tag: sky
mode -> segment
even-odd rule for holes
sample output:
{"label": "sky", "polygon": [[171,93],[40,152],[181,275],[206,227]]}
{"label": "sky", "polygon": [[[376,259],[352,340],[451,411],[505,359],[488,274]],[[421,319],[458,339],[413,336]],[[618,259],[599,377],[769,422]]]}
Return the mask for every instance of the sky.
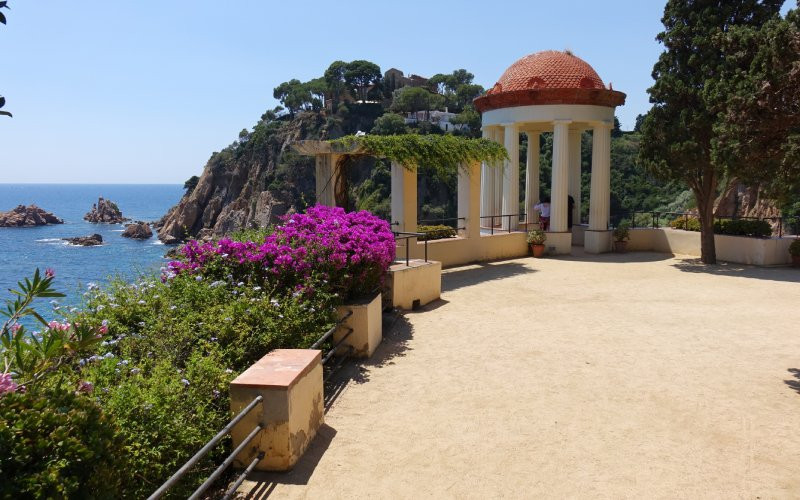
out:
{"label": "sky", "polygon": [[464,68],[475,74],[475,82],[489,89],[510,64],[531,52],[569,49],[593,66],[604,82],[627,94],[626,104],[616,110],[623,129],[632,129],[636,116],[647,111],[652,68],[662,49],[655,40],[665,0],[481,1],[281,1],[231,0],[223,2],[176,0],[156,2],[105,1],[9,0],[8,25],[0,27],[0,94],[8,100],[4,109],[13,113],[14,118],[0,117],[0,183],[182,183],[192,175],[199,175],[210,154],[233,142],[242,128],[252,128],[264,111],[277,105],[271,89],[293,77],[304,81],[320,76],[333,60],[368,59],[385,70],[391,67],[425,76]]}

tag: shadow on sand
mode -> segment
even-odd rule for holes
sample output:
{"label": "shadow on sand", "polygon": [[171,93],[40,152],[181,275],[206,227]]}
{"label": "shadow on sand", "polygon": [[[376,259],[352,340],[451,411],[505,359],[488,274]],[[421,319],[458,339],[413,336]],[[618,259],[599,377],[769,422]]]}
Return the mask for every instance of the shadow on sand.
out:
{"label": "shadow on sand", "polygon": [[787,371],[791,373],[794,378],[795,379],[785,380],[784,383],[800,395],[800,369],[792,368]]}
{"label": "shadow on sand", "polygon": [[522,262],[514,261],[499,261],[494,263],[479,263],[458,268],[453,268],[442,273],[442,292],[447,292],[470,286],[484,283],[490,281],[499,280],[523,274],[535,273],[536,269],[532,269]]}
{"label": "shadow on sand", "polygon": [[723,262],[713,265],[707,265],[702,263],[700,259],[692,258],[682,259],[672,266],[684,272],[709,274],[721,276],[727,276],[796,283],[800,283],[800,270],[788,267],[763,267]]}

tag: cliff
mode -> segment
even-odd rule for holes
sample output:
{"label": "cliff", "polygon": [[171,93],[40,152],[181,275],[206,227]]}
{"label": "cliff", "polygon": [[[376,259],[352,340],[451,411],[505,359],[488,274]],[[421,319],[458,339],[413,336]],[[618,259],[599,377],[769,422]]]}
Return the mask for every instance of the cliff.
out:
{"label": "cliff", "polygon": [[240,229],[266,226],[277,221],[277,217],[291,210],[301,210],[314,199],[314,158],[301,157],[289,149],[295,140],[320,137],[325,125],[324,117],[317,113],[302,113],[291,119],[279,119],[259,122],[251,133],[240,135],[240,139],[220,152],[212,154],[195,186],[190,187],[177,205],[155,224],[159,238],[166,243],[176,243],[189,238],[218,238]]}

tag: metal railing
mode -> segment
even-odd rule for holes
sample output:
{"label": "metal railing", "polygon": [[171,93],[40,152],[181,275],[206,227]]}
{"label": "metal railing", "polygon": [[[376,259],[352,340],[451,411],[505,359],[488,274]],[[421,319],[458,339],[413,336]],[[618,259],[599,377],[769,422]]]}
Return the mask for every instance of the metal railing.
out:
{"label": "metal railing", "polygon": [[[523,224],[527,227],[531,223],[528,219],[528,214],[524,212],[521,212],[516,214],[509,214],[493,215],[481,216],[479,220],[491,219],[488,227],[490,230],[490,234],[494,234],[496,225],[495,224],[495,220],[500,220],[500,224],[497,226],[502,226],[503,219],[507,218],[508,223],[505,230],[501,229],[502,231],[513,232],[512,227],[512,221],[515,216],[517,219],[517,224]],[[480,225],[483,227],[487,227],[482,224]]]}
{"label": "metal railing", "polygon": [[[426,237],[426,233],[412,232],[399,232],[395,231],[397,232],[393,232],[396,242],[400,240],[405,240],[405,254],[406,266],[409,266],[410,260],[410,255],[409,251],[410,247],[410,240],[413,238],[422,238]],[[424,261],[428,263],[428,241],[426,238],[424,241]]]}
{"label": "metal railing", "polygon": [[[351,327],[347,327],[347,332],[337,341],[333,345],[328,352],[323,354],[321,363],[325,367],[326,363],[332,358],[341,347],[345,347],[345,352],[340,355],[337,361],[334,365],[329,365],[329,369],[323,380],[326,381],[341,367],[344,362],[352,353],[354,349],[352,345],[342,346],[345,341],[354,331]],[[338,320],[335,325],[325,332],[309,349],[320,349],[324,344],[354,312],[350,310]]]}
{"label": "metal railing", "polygon": [[[263,397],[259,395],[255,398],[233,418],[230,422],[193,456],[172,476],[147,499],[155,500],[160,498],[185,475],[194,465],[217,445],[225,436],[229,434],[234,426],[240,421],[262,401]],[[253,439],[262,429],[262,425],[258,423],[242,442],[228,456],[222,463],[194,492],[188,499],[193,500],[199,498],[222,474],[233,462],[235,458]],[[264,456],[262,451],[253,460],[226,492],[224,498],[230,498],[235,492],[238,487]]]}
{"label": "metal railing", "polygon": [[[689,220],[700,216],[696,213],[686,212],[660,211],[635,211],[623,212],[612,215],[610,221],[612,226],[616,226],[621,222],[627,220],[629,221],[631,228],[659,228],[663,226],[669,226],[669,223],[679,218],[683,219],[684,227],[688,227]],[[777,225],[777,236],[782,238],[784,234],[791,234],[796,235],[800,234],[800,217],[755,217],[731,215],[715,215],[714,220],[762,220],[770,222]]]}

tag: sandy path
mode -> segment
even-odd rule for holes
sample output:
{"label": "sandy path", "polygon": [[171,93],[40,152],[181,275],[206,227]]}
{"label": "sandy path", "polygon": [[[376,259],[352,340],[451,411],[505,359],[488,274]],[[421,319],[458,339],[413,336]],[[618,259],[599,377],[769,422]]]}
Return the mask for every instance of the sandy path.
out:
{"label": "sandy path", "polygon": [[326,416],[326,425],[297,469],[288,474],[263,474],[249,484],[256,498],[271,493],[274,498],[382,498],[683,497],[800,498],[800,379],[787,370],[800,368],[800,270],[784,268],[764,269],[729,265],[709,274],[693,262],[653,253],[553,259],[521,259],[449,270],[443,278],[443,303],[397,319],[375,357],[340,393]]}

